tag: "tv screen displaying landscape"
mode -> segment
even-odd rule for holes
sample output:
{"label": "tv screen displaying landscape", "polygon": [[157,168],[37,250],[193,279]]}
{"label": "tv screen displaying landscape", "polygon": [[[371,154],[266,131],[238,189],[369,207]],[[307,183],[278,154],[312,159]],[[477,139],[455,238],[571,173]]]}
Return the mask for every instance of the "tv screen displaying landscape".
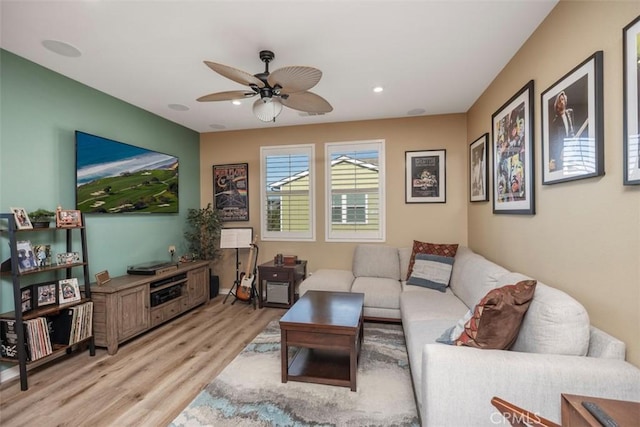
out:
{"label": "tv screen displaying landscape", "polygon": [[109,214],[126,213],[178,213],[178,158],[170,155],[85,133],[76,130],[76,209],[86,213],[105,213]]}

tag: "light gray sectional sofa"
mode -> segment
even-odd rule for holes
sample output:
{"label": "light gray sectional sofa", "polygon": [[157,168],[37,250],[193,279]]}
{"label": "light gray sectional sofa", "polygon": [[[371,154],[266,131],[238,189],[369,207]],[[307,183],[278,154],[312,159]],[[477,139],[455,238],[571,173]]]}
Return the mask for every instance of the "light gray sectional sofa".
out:
{"label": "light gray sectional sofa", "polygon": [[322,269],[315,272],[300,285],[300,295],[309,290],[327,290],[365,293],[364,316],[373,319],[401,320],[405,333],[414,389],[422,424],[426,426],[493,426],[504,422],[490,402],[495,395],[544,417],[560,423],[561,393],[640,401],[640,369],[625,361],[625,343],[590,325],[588,314],[581,304],[564,292],[539,282],[517,338],[510,350],[491,350],[441,344],[435,341],[443,332],[454,325],[492,289],[530,279],[519,273],[511,272],[464,247],[459,247],[454,262],[449,286],[445,292],[406,284],[405,280],[412,248],[396,248],[380,245],[361,245],[355,248],[352,271]]}

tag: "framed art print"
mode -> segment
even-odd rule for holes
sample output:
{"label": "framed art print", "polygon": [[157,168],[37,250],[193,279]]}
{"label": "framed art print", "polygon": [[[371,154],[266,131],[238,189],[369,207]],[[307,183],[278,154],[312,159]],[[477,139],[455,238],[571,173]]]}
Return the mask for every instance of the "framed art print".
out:
{"label": "framed art print", "polygon": [[39,308],[45,306],[57,304],[58,300],[57,287],[57,282],[53,281],[51,282],[43,283],[34,285],[35,303],[36,307]]}
{"label": "framed art print", "polygon": [[243,221],[249,221],[248,198],[248,163],[235,164],[213,165],[213,181],[214,203],[215,209],[219,211],[222,222]]}
{"label": "framed art print", "polygon": [[534,198],[533,144],[533,125],[534,119],[533,102],[534,83],[532,79],[510,99],[492,115],[492,148],[493,170],[493,214],[535,214]]}
{"label": "framed art print", "polygon": [[542,183],[546,185],[604,175],[603,80],[603,51],[598,51],[584,61],[541,94],[542,149]]}
{"label": "framed art print", "polygon": [[17,229],[32,229],[33,226],[25,209],[18,207],[10,207],[11,212],[14,214],[15,223]]}
{"label": "framed art print", "polygon": [[470,182],[470,202],[484,201],[488,201],[489,199],[487,188],[488,176],[488,165],[487,161],[488,141],[488,133],[486,133],[470,144],[469,149],[470,168],[469,172]]}
{"label": "framed art print", "polygon": [[405,152],[405,203],[446,203],[446,150],[427,150],[425,151],[409,151]]}
{"label": "framed art print", "polygon": [[623,29],[623,92],[624,106],[623,110],[624,154],[623,181],[624,185],[640,185],[640,65],[640,15]]}

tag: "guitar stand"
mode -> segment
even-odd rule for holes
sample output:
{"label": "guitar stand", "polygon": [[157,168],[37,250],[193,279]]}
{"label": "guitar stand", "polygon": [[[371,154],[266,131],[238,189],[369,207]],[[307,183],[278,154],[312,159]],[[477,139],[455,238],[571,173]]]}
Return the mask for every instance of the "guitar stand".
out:
{"label": "guitar stand", "polygon": [[[233,284],[223,301],[223,304],[225,304],[229,296],[233,295],[234,299],[230,305],[234,305],[237,300],[253,305],[254,311],[256,308],[256,302],[258,299],[258,293],[255,284],[255,280],[252,282],[251,287],[250,295],[249,299],[245,301],[238,298],[237,295],[237,290],[241,283],[240,275],[240,271],[239,269],[241,264],[239,260],[239,248],[236,248],[236,279]],[[258,246],[252,243],[251,246],[256,249],[255,260],[257,260],[258,254]],[[256,277],[257,269],[257,262],[255,262],[253,272],[254,277]]]}

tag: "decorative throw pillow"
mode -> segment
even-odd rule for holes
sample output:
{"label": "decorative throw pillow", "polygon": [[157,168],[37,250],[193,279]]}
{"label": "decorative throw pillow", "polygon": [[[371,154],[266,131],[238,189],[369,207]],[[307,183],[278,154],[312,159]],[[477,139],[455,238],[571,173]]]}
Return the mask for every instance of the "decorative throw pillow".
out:
{"label": "decorative throw pillow", "polygon": [[412,273],[407,282],[409,284],[425,287],[445,292],[449,284],[454,258],[419,253],[415,256],[415,260]]}
{"label": "decorative throw pillow", "polygon": [[524,316],[533,298],[537,281],[533,280],[523,280],[514,285],[507,285],[490,291],[475,307],[472,317],[465,323],[464,330],[455,341],[455,345],[461,345],[485,349],[509,349],[516,339]]}
{"label": "decorative throw pillow", "polygon": [[415,262],[415,257],[418,253],[422,253],[447,257],[455,257],[456,251],[457,253],[458,244],[436,244],[417,241],[414,240],[412,253],[410,259],[406,279],[408,281],[413,270],[413,266]]}
{"label": "decorative throw pillow", "polygon": [[473,314],[473,310],[470,309],[455,325],[447,329],[443,333],[440,337],[436,339],[436,342],[450,345],[454,345],[456,340],[458,339],[464,330],[464,326]]}

